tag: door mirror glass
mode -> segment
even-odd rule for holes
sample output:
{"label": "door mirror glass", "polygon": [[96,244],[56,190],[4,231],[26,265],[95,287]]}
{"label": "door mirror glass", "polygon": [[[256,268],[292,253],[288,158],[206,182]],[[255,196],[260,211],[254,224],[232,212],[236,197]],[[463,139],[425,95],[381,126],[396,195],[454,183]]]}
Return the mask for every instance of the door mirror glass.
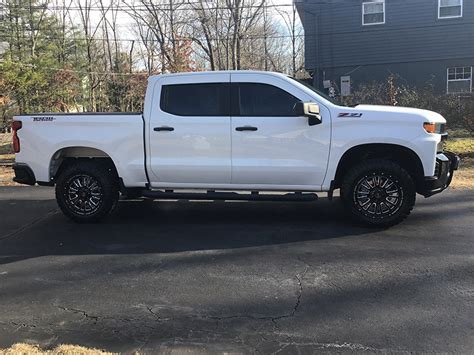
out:
{"label": "door mirror glass", "polygon": [[294,109],[293,109],[295,114],[299,116],[306,116],[308,119],[308,123],[310,126],[315,125],[322,123],[320,112],[320,108],[318,104],[310,102],[302,102],[300,101],[295,104]]}

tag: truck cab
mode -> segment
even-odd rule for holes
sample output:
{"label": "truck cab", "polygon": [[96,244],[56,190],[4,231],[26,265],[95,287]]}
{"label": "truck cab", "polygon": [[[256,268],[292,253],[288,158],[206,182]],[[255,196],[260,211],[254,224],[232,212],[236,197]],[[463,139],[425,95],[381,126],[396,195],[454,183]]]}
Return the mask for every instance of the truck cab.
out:
{"label": "truck cab", "polygon": [[[158,77],[151,82],[153,89],[144,112],[147,122],[147,156],[151,188],[212,188],[264,190],[320,190],[325,178],[330,147],[331,129],[330,111],[321,99],[317,101],[301,87],[281,76],[247,72],[227,73],[177,74]],[[320,121],[317,127],[308,124],[308,117],[294,111],[294,106],[299,102],[316,102],[319,106],[321,115],[327,118]]]}

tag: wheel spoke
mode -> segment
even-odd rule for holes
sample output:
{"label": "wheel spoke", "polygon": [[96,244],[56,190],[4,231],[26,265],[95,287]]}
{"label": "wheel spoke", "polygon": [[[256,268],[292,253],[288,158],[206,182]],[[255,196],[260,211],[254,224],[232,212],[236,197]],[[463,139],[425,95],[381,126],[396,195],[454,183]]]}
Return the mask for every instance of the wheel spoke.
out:
{"label": "wheel spoke", "polygon": [[372,188],[369,184],[368,182],[364,181],[362,184],[362,186],[368,190],[371,190]]}
{"label": "wheel spoke", "polygon": [[380,186],[380,176],[375,176],[374,178],[374,182],[375,186]]}

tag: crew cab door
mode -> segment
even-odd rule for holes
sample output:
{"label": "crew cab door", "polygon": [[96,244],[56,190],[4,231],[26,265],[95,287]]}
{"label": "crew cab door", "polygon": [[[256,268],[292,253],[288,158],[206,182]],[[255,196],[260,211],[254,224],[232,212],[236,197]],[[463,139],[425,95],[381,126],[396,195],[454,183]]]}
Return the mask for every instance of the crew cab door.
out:
{"label": "crew cab door", "polygon": [[150,179],[153,187],[176,187],[189,185],[224,184],[229,184],[231,180],[231,144],[229,106],[229,85],[230,75],[221,73],[170,76],[165,76],[159,79],[155,85],[149,127],[149,158],[151,170]]}
{"label": "crew cab door", "polygon": [[276,76],[248,73],[231,73],[232,107],[231,119],[232,131],[232,184],[240,184],[263,185],[269,188],[317,188],[321,186],[325,177],[329,154],[330,138],[330,114],[327,108],[320,105],[322,123],[311,127],[308,123],[308,118],[301,116],[296,116],[293,112],[294,104],[298,101],[319,103],[312,97],[289,81]]}

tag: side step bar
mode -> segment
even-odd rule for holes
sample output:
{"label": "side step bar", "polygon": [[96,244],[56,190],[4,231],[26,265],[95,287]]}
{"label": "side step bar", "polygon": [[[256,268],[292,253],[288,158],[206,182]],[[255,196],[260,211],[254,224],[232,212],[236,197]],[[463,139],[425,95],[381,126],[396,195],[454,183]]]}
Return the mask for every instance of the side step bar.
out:
{"label": "side step bar", "polygon": [[221,192],[209,191],[205,193],[171,192],[171,191],[142,190],[143,197],[154,199],[167,199],[200,200],[233,200],[256,201],[299,201],[308,202],[317,200],[318,196],[314,193],[301,193],[301,192],[281,194],[260,194],[257,192],[247,193],[243,194],[234,192]]}

